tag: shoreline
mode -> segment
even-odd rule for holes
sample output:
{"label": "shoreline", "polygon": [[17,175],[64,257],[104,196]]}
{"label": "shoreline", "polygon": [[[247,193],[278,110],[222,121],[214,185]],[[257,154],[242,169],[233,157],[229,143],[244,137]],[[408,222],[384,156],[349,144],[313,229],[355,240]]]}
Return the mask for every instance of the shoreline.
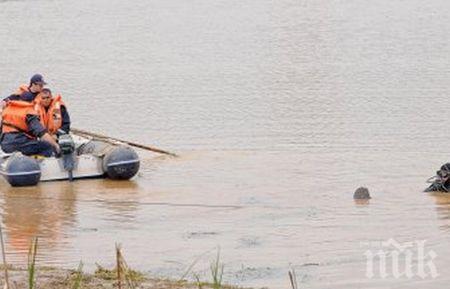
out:
{"label": "shoreline", "polygon": [[[118,288],[117,273],[115,269],[111,270],[100,267],[93,273],[87,273],[77,270],[64,269],[56,267],[45,267],[36,267],[34,272],[35,280],[34,288],[45,289],[75,289],[79,288],[102,289],[109,289]],[[126,279],[122,281],[121,289],[122,288],[173,289],[243,289],[243,287],[222,284],[217,287],[212,283],[199,280],[195,282],[184,280],[177,280],[169,278],[154,277],[137,271],[131,270],[132,282],[131,286]],[[25,288],[29,288],[29,270],[25,268],[8,266],[9,283],[11,289]],[[1,272],[2,288],[5,284],[5,268],[2,264],[0,267]]]}

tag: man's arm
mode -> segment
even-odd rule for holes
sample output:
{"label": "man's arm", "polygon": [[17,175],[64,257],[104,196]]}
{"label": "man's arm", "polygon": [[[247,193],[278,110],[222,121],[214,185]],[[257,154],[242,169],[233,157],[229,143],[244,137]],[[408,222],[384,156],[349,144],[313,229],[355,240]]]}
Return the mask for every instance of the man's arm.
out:
{"label": "man's arm", "polygon": [[41,125],[39,118],[37,115],[28,114],[26,117],[26,121],[28,126],[28,132],[32,135],[39,138],[43,136],[46,132],[47,134],[47,129]]}
{"label": "man's arm", "polygon": [[39,117],[36,115],[27,115],[26,117],[26,121],[28,125],[29,131],[31,134],[49,143],[54,147],[56,152],[59,153],[60,149],[58,144],[50,134],[48,133],[46,128],[44,128],[40,122]]}
{"label": "man's arm", "polygon": [[14,94],[12,95],[11,95],[7,97],[6,97],[3,99],[3,103],[5,103],[12,100],[20,100],[20,95],[16,95]]}

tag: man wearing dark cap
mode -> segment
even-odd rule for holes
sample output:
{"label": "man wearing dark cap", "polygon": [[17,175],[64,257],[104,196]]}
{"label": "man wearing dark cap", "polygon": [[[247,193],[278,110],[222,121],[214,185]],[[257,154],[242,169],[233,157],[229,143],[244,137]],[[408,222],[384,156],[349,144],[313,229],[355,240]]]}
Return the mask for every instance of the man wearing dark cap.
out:
{"label": "man wearing dark cap", "polygon": [[[20,100],[30,102],[34,101],[37,95],[42,91],[43,87],[47,84],[44,80],[42,74],[36,74],[31,77],[29,85],[24,84],[19,87],[13,94],[3,99],[0,103],[0,115],[2,111],[5,107],[7,102],[13,100]],[[0,129],[1,127],[1,122],[2,118],[0,117]]]}
{"label": "man wearing dark cap", "polygon": [[42,91],[43,87],[47,84],[44,80],[42,75],[40,74],[36,74],[31,77],[29,85],[22,85],[18,88],[16,92],[9,96],[3,99],[4,103],[3,102],[2,107],[4,107],[5,102],[9,101],[10,100],[21,100],[30,102],[34,100],[38,94]]}

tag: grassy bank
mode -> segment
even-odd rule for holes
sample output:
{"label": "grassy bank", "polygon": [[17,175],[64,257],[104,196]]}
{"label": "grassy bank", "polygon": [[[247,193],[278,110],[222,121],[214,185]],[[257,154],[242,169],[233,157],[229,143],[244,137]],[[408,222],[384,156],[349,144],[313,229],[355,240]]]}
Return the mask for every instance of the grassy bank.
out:
{"label": "grassy bank", "polygon": [[174,289],[178,288],[182,289],[228,289],[239,288],[236,286],[224,285],[222,279],[224,266],[220,261],[220,255],[218,251],[216,259],[211,262],[210,269],[210,282],[201,281],[199,277],[188,269],[183,278],[190,274],[197,280],[193,283],[186,280],[175,280],[159,278],[154,278],[138,271],[131,269],[126,262],[121,250],[120,245],[116,245],[115,264],[115,268],[109,269],[97,265],[97,268],[93,274],[83,273],[83,264],[81,261],[77,269],[73,270],[69,270],[51,267],[39,267],[36,262],[36,258],[38,250],[38,239],[34,239],[29,247],[27,268],[18,268],[6,265],[5,255],[2,235],[0,230],[0,236],[2,248],[3,265],[0,267],[3,277],[0,286],[6,289],[79,289],[83,288],[98,289],[104,289],[108,288],[115,289],[136,289],[140,288],[157,289]]}
{"label": "grassy bank", "polygon": [[[80,275],[78,270],[67,270],[50,267],[42,267],[36,266],[34,273],[34,284],[32,288],[41,289],[77,289],[81,288],[98,289],[119,289],[116,270],[108,270],[104,268],[97,269],[95,273],[91,274],[83,273]],[[214,289],[218,288],[227,289],[237,289],[237,286],[222,285],[218,287],[212,282],[192,282],[157,278],[153,278],[139,272],[133,271],[136,278],[133,285],[127,284],[125,279],[121,285],[121,289],[130,288],[163,289]],[[29,271],[27,268],[18,268],[8,267],[10,289],[30,289]],[[3,287],[4,283],[4,278],[2,278],[1,286]],[[2,265],[2,271],[5,269]]]}

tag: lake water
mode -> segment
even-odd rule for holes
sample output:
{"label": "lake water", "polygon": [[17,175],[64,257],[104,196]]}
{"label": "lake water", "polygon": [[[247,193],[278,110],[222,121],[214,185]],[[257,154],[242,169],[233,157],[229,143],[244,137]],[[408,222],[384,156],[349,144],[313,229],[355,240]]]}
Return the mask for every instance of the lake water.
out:
{"label": "lake water", "polygon": [[[187,275],[199,274],[208,280],[209,262],[215,258],[218,248],[225,267],[225,281],[236,285],[275,288],[290,288],[287,271],[295,267],[300,288],[447,288],[450,281],[450,196],[424,194],[425,180],[450,159],[448,114],[449,110],[450,64],[450,2],[442,0],[378,0],[294,0],[137,0],[133,1],[104,0],[0,1],[0,91],[5,97],[35,72],[44,74],[51,89],[61,93],[68,106],[75,127],[148,144],[179,153],[182,157],[174,159],[140,151],[142,170],[131,182],[94,180],[40,184],[37,188],[12,188],[4,181],[0,182],[0,204],[9,262],[24,266],[30,238],[40,236],[39,264],[75,268],[81,258],[87,270],[94,270],[96,262],[104,266],[114,266],[114,243],[121,243],[128,263],[131,267],[159,276],[179,278],[195,263]],[[367,252],[377,252],[381,243],[389,240],[401,243],[425,240],[426,257],[437,256],[425,264],[427,276],[395,277],[390,268],[386,277],[367,277]],[[359,204],[352,200],[353,190],[363,185],[369,188],[373,197],[369,203]],[[415,247],[405,250],[413,254],[414,273],[420,264]],[[431,276],[432,267],[440,276]]]}

